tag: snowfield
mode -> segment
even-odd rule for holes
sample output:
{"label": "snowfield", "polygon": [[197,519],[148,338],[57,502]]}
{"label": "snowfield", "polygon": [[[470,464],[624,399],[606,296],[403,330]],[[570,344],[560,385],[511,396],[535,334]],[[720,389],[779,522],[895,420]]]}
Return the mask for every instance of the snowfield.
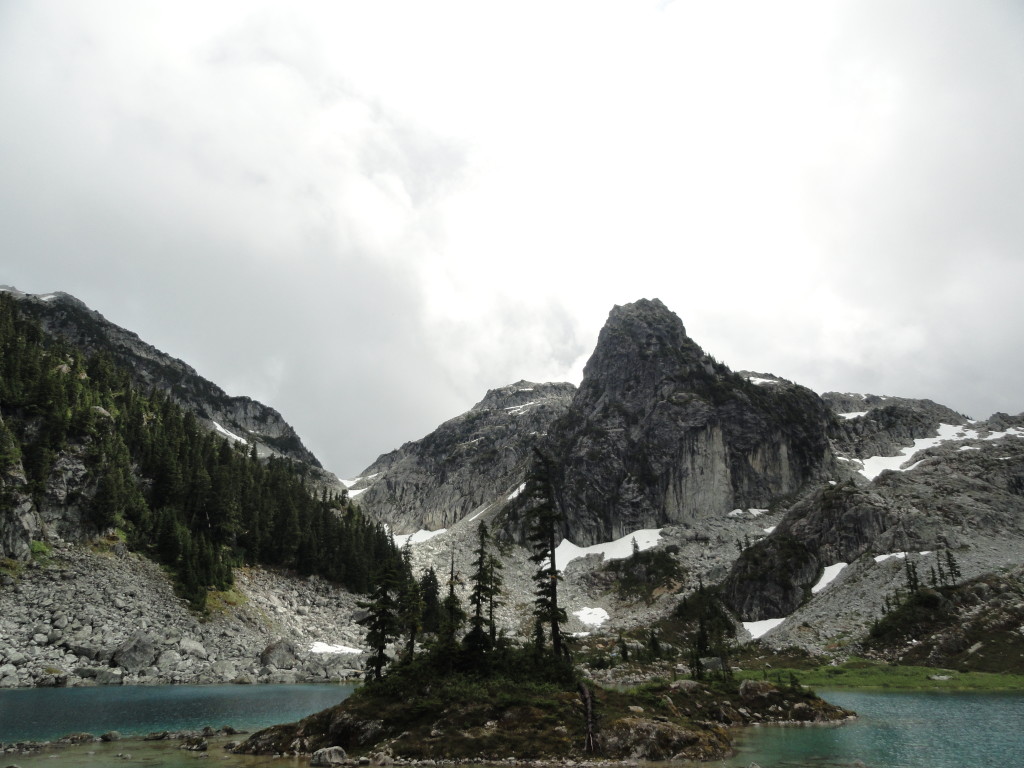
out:
{"label": "snowfield", "polygon": [[824,568],[824,573],[817,583],[811,589],[812,593],[816,594],[826,588],[839,574],[849,564],[845,562],[840,562]]}
{"label": "snowfield", "polygon": [[[959,425],[939,424],[938,435],[934,437],[916,439],[913,446],[903,448],[898,456],[876,456],[864,459],[859,473],[871,481],[885,470],[900,471],[908,471],[917,466],[920,461],[906,467],[902,466],[918,452],[948,442],[975,440],[993,441],[1007,437],[1024,438],[1024,429],[1012,427],[1004,432],[994,432],[982,437],[978,430]],[[851,462],[857,460],[843,459]]]}
{"label": "snowfield", "polygon": [[585,607],[577,611],[573,611],[573,614],[584,624],[588,626],[599,626],[608,621],[610,617],[607,611],[601,608],[589,608]]}
{"label": "snowfield", "polygon": [[555,562],[560,569],[565,567],[571,561],[594,554],[601,554],[604,561],[627,558],[633,553],[633,540],[641,551],[654,547],[660,539],[662,529],[641,529],[611,542],[584,547],[580,547],[565,539],[555,549]]}
{"label": "snowfield", "polygon": [[785,617],[749,622],[743,622],[743,626],[746,631],[750,633],[753,639],[758,639],[768,632],[781,624],[785,621]]}
{"label": "snowfield", "polygon": [[316,641],[310,647],[310,652],[318,654],[323,654],[327,653],[334,654],[361,654],[365,652],[360,649],[343,645],[331,645],[320,641]]}
{"label": "snowfield", "polygon": [[392,537],[396,547],[400,549],[404,547],[406,543],[417,544],[421,543],[447,532],[447,529],[439,529],[435,531],[430,531],[422,529],[412,534],[394,534]]}

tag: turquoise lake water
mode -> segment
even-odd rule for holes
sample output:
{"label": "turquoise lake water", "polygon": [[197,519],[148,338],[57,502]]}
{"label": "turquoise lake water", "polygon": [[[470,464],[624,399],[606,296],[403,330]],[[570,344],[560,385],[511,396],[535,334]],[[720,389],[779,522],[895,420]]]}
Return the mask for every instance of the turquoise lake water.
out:
{"label": "turquoise lake water", "polygon": [[857,720],[836,727],[766,727],[747,729],[737,744],[741,754],[725,765],[747,766],[753,760],[765,768],[802,768],[864,765],[870,768],[1005,768],[1024,765],[1024,694],[924,693],[867,692],[817,690],[828,701],[859,713]]}
{"label": "turquoise lake water", "polygon": [[98,735],[115,729],[124,735],[143,735],[152,731],[198,729],[208,725],[217,728],[227,725],[240,729],[252,730],[283,722],[291,722],[340,702],[355,689],[350,685],[284,685],[266,686],[214,685],[210,686],[128,686],[52,689],[20,689],[0,691],[0,742],[53,740],[71,732],[87,732]]}
{"label": "turquoise lake water", "polygon": [[[838,726],[748,728],[737,733],[737,757],[705,765],[733,768],[756,762],[764,768],[998,768],[1024,765],[1024,694],[916,693],[885,693],[827,690],[818,692],[829,701],[858,712],[860,719]],[[352,686],[182,686],[12,690],[0,692],[0,742],[52,739],[77,730],[98,734],[112,729],[128,734],[228,725],[249,730],[280,722],[292,721],[341,701],[351,692]],[[53,758],[63,765],[101,766],[126,764],[117,752],[128,747],[112,745],[73,748],[57,757],[19,755],[14,762],[24,766],[53,765]],[[131,744],[136,764],[164,767],[195,764],[196,755],[177,753],[157,743],[144,746]],[[291,760],[232,759],[232,765],[291,765]]]}

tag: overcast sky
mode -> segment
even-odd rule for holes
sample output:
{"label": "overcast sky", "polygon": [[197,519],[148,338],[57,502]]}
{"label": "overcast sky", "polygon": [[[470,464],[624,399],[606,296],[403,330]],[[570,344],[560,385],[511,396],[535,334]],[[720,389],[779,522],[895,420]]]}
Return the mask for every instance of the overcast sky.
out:
{"label": "overcast sky", "polygon": [[731,2],[383,2],[0,2],[0,281],[32,293],[65,290],[236,395],[249,395],[278,409],[329,469],[351,478],[377,457],[467,409],[492,388],[524,379],[576,381],[612,305],[657,296],[681,317],[693,339],[732,368],[772,372],[814,388],[931,398],[976,417],[1024,410],[1024,3],[979,1]]}

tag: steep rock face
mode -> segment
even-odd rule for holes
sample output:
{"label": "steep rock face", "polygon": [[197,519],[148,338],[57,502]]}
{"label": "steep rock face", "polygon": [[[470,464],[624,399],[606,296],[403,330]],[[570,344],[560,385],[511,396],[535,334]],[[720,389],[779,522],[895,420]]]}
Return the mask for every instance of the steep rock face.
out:
{"label": "steep rock face", "polygon": [[143,341],[135,334],[110,322],[99,313],[90,309],[81,301],[65,293],[38,295],[25,294],[10,287],[0,286],[2,290],[21,301],[22,311],[38,320],[46,332],[61,336],[86,353],[107,352],[131,370],[136,382],[144,392],[154,387],[169,394],[176,402],[210,424],[214,422],[238,437],[257,444],[263,451],[296,459],[318,468],[321,464],[303,444],[295,431],[276,410],[246,397],[230,397],[219,387],[201,376],[187,364],[162,352]]}
{"label": "steep rock face", "polygon": [[615,539],[633,530],[672,523],[695,524],[704,516],[722,514],[736,507],[767,507],[778,499],[794,493],[832,467],[833,459],[827,434],[834,417],[814,392],[777,378],[758,385],[717,362],[687,336],[681,320],[657,300],[644,300],[613,309],[584,372],[584,379],[566,415],[552,426],[548,448],[561,464],[565,532],[576,544],[585,545]]}
{"label": "steep rock face", "polygon": [[745,621],[787,616],[801,606],[826,565],[871,560],[870,555],[902,552],[927,553],[948,549],[956,551],[972,575],[1012,564],[1001,553],[1024,546],[1024,434],[1016,432],[1023,419],[999,414],[988,422],[972,424],[978,437],[937,445],[915,454],[912,470],[883,472],[870,483],[862,479],[811,490],[788,510],[784,519],[766,539],[743,551],[721,586],[724,600]]}
{"label": "steep rock face", "polygon": [[26,492],[27,481],[22,463],[19,457],[10,452],[9,446],[13,445],[6,433],[2,417],[0,417],[0,441],[5,441],[7,445],[0,445],[3,464],[0,468],[0,558],[9,558],[19,561],[25,561],[29,559],[31,552],[30,548],[32,540],[42,539],[43,523],[38,514],[32,500]]}
{"label": "steep rock face", "polygon": [[803,603],[809,590],[820,576],[824,566],[836,562],[852,562],[876,543],[880,535],[893,525],[896,515],[884,498],[869,489],[858,489],[851,482],[840,486],[827,486],[813,490],[795,503],[769,537],[744,550],[721,585],[721,594],[727,605],[745,621],[754,621],[790,615]]}
{"label": "steep rock face", "polygon": [[576,389],[569,383],[536,383],[522,381],[491,391],[468,412],[446,422],[421,440],[405,444],[397,450],[383,455],[363,472],[359,482],[352,486],[352,496],[364,489],[358,498],[359,504],[400,533],[446,528],[485,504],[502,502],[520,482],[533,445],[547,432],[553,420],[564,414]]}

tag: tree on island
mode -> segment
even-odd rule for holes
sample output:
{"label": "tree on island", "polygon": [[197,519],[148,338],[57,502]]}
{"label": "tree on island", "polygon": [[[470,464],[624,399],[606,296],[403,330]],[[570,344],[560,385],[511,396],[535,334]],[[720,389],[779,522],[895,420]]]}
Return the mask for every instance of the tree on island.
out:
{"label": "tree on island", "polygon": [[568,620],[565,611],[558,603],[558,572],[555,552],[560,525],[563,518],[555,487],[553,462],[535,447],[533,464],[529,473],[524,493],[528,497],[529,540],[533,547],[533,554],[530,558],[538,567],[533,579],[536,584],[534,608],[534,616],[542,623],[547,625],[554,657],[561,657],[563,651],[560,625]]}

